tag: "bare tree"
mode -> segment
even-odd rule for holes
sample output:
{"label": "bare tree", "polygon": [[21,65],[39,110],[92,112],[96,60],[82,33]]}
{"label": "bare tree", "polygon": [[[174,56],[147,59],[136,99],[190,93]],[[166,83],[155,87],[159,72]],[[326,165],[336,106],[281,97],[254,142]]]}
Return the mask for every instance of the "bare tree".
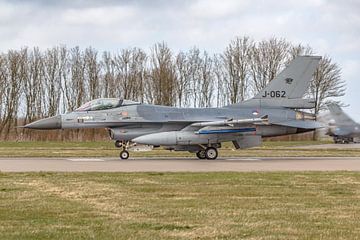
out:
{"label": "bare tree", "polygon": [[29,52],[25,60],[26,64],[25,69],[26,69],[25,78],[23,84],[23,89],[25,97],[25,105],[26,109],[25,116],[25,123],[31,122],[38,117],[43,116],[43,93],[44,95],[43,88],[43,61],[41,53],[38,48],[34,48],[33,50]]}
{"label": "bare tree", "polygon": [[67,89],[68,85],[70,76],[70,66],[68,50],[66,46],[60,46],[59,49],[59,57],[60,73],[59,71],[61,82],[61,89],[60,87],[61,93],[61,103],[62,107],[61,112],[65,112],[72,109],[68,108],[69,104],[68,103],[68,94],[67,94],[69,90]]}
{"label": "bare tree", "polygon": [[331,58],[325,55],[321,60],[317,69],[315,72],[313,81],[311,83],[310,87],[310,91],[311,97],[315,99],[315,106],[314,113],[317,115],[323,107],[327,100],[330,98],[343,96],[345,93],[345,82],[341,78],[341,70],[339,66],[335,63],[333,63]]}
{"label": "bare tree", "polygon": [[6,82],[7,87],[4,93],[5,105],[3,118],[2,125],[0,129],[0,133],[4,132],[4,138],[7,139],[10,132],[11,127],[17,125],[17,117],[20,97],[20,93],[25,76],[26,69],[25,69],[27,49],[23,49],[19,51],[8,51],[7,56],[6,72],[7,78]]}
{"label": "bare tree", "polygon": [[176,57],[175,67],[177,76],[176,86],[177,104],[179,107],[187,106],[189,104],[190,84],[190,72],[191,66],[189,61],[187,58],[186,54],[183,52],[179,52],[177,56]]}
{"label": "bare tree", "polygon": [[149,80],[150,82],[148,91],[151,91],[156,94],[152,97],[155,104],[161,104],[171,106],[175,105],[176,101],[175,95],[176,83],[176,77],[173,60],[173,56],[171,51],[165,43],[159,43],[155,44],[151,50],[151,54],[150,61],[151,67]]}
{"label": "bare tree", "polygon": [[225,81],[226,75],[226,70],[224,69],[222,57],[221,55],[215,55],[213,56],[214,62],[214,68],[213,68],[216,93],[216,107],[225,106],[223,105],[229,104],[228,90],[227,92],[226,87]]}
{"label": "bare tree", "polygon": [[45,86],[46,102],[48,110],[48,115],[53,116],[59,113],[59,109],[61,96],[61,91],[59,91],[62,86],[61,62],[60,49],[58,48],[48,49],[45,53],[43,62],[44,80]]}
{"label": "bare tree", "polygon": [[289,47],[289,51],[290,57],[288,58],[289,60],[289,62],[296,57],[302,55],[310,55],[314,54],[313,49],[308,45],[304,46],[300,44],[296,45],[290,45]]}
{"label": "bare tree", "polygon": [[198,107],[200,105],[199,102],[200,94],[201,90],[201,60],[200,51],[197,47],[193,47],[188,53],[188,60],[190,64],[190,83],[192,102],[194,107]]}
{"label": "bare tree", "polygon": [[84,102],[85,96],[85,78],[84,74],[85,70],[85,64],[83,54],[78,47],[70,49],[68,65],[70,74],[69,78],[67,75],[64,84],[64,92],[66,97],[67,107],[68,110],[73,110],[78,107]]}
{"label": "bare tree", "polygon": [[134,90],[131,92],[130,99],[135,100],[142,102],[144,101],[144,99],[145,91],[144,93],[145,80],[147,73],[147,57],[146,53],[142,50],[138,48],[134,48],[132,49],[131,74],[132,78],[135,85],[132,89]]}
{"label": "bare tree", "polygon": [[87,99],[85,100],[90,100],[99,97],[101,91],[100,88],[99,80],[100,78],[99,73],[100,75],[101,66],[97,58],[97,51],[90,47],[86,49],[85,48],[84,60],[85,68],[84,72],[85,78],[85,88]]}
{"label": "bare tree", "polygon": [[120,52],[120,54],[116,55],[114,61],[116,72],[116,83],[118,87],[117,95],[129,99],[143,101],[144,93],[144,77],[146,70],[146,54],[140,49],[134,48],[132,49],[125,49]]}
{"label": "bare tree", "polygon": [[129,49],[124,49],[115,58],[115,64],[117,72],[117,76],[116,80],[117,84],[119,84],[118,92],[118,96],[121,96],[127,99],[129,98],[130,94],[131,91],[135,84],[132,81],[130,74],[131,62],[130,64],[131,58],[131,50]]}
{"label": "bare tree", "polygon": [[3,128],[4,128],[6,112],[6,96],[7,90],[9,87],[8,71],[7,56],[6,54],[1,54],[0,57],[0,135],[1,133]]}
{"label": "bare tree", "polygon": [[250,56],[250,73],[252,80],[253,85],[253,89],[254,94],[258,93],[261,90],[273,79],[284,66],[287,61],[288,63],[288,53],[289,43],[282,39],[272,38],[269,40],[265,40],[258,43],[253,46]]}
{"label": "bare tree", "polygon": [[110,52],[103,52],[102,64],[104,71],[102,80],[103,88],[102,86],[103,92],[102,96],[105,97],[119,97],[117,96],[116,95],[116,86],[115,81],[116,77],[115,68],[115,64],[114,60],[113,60]]}
{"label": "bare tree", "polygon": [[229,94],[231,103],[235,103],[241,101],[245,99],[248,92],[249,64],[250,51],[252,50],[254,43],[249,37],[245,37],[241,38],[237,37],[228,46],[222,56],[223,61],[223,65],[226,73],[225,80]]}
{"label": "bare tree", "polygon": [[211,102],[213,94],[214,87],[213,76],[213,61],[211,57],[209,56],[207,52],[204,52],[202,57],[201,60],[199,76],[200,82],[199,88],[200,92],[199,101],[199,107],[210,107],[212,106],[212,102]]}

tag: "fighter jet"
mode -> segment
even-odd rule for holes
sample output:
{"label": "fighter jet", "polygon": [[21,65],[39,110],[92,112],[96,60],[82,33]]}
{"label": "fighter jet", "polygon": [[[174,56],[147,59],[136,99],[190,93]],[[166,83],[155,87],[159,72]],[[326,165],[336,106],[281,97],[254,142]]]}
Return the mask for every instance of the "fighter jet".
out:
{"label": "fighter jet", "polygon": [[321,57],[315,56],[301,56],[296,58],[275,78],[261,91],[249,100],[219,108],[182,108],[147,104],[123,99],[111,98],[96,99],[86,103],[72,112],[36,121],[25,126],[30,129],[68,129],[91,128],[106,128],[111,139],[115,141],[115,146],[121,148],[120,159],[128,159],[130,150],[139,146],[146,146],[150,148],[162,146],[166,149],[177,151],[188,151],[195,154],[200,159],[216,159],[222,143],[231,141],[236,149],[242,149],[261,145],[263,137],[279,136],[307,132],[323,126],[315,121],[313,115],[298,109],[309,109],[314,107],[314,99],[302,99],[306,91]]}
{"label": "fighter jet", "polygon": [[327,105],[327,106],[330,112],[330,119],[328,129],[326,134],[333,137],[334,142],[337,143],[349,143],[354,142],[355,139],[360,137],[360,125],[357,123],[352,119],[342,110],[340,106],[335,103],[331,103]]}

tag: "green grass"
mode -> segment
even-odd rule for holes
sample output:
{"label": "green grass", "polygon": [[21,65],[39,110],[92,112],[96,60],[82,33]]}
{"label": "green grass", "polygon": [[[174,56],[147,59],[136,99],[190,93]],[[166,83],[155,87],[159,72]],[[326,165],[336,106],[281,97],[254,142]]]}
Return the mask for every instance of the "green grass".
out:
{"label": "green grass", "polygon": [[[107,142],[0,142],[0,157],[118,157],[120,150],[114,147],[113,142],[109,141]],[[220,156],[233,156],[254,157],[273,156],[271,157],[284,156],[341,156],[360,156],[360,148],[341,148],[341,144],[338,148],[312,149],[306,147],[309,145],[330,143],[326,141],[281,141],[277,142],[273,141],[271,142],[264,142],[261,147],[239,150],[235,150],[232,143],[225,143],[219,152]],[[157,157],[161,156],[178,157],[182,156],[187,157],[194,157],[194,154],[186,152],[171,152],[160,148],[149,152],[135,152],[131,153],[131,156],[136,157]],[[300,148],[297,146],[303,146]]]}
{"label": "green grass", "polygon": [[360,172],[314,172],[300,173],[275,172],[269,173],[105,173],[0,173],[0,239],[287,239],[360,239]]}

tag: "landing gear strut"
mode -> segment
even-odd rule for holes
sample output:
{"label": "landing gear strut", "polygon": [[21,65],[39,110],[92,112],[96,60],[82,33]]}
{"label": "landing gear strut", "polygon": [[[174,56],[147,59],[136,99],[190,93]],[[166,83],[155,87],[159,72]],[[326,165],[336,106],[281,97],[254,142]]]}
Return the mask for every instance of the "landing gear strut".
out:
{"label": "landing gear strut", "polygon": [[200,159],[204,159],[215,160],[218,156],[218,152],[216,148],[212,147],[208,147],[204,150],[201,150],[196,153],[196,156]]}
{"label": "landing gear strut", "polygon": [[127,150],[129,143],[130,142],[121,141],[118,140],[115,142],[115,146],[119,148],[122,148],[122,152],[121,150],[119,157],[120,155],[120,158],[124,160],[129,158],[129,152]]}

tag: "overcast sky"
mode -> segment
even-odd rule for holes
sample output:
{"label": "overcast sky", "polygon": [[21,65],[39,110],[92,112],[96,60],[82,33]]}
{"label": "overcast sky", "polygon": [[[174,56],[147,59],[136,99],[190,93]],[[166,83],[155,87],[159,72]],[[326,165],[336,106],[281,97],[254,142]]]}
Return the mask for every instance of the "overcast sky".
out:
{"label": "overcast sky", "polygon": [[100,51],[104,50],[115,51],[122,48],[138,46],[146,50],[155,43],[164,41],[174,50],[189,50],[193,45],[212,53],[222,51],[233,37],[248,35],[257,41],[274,37],[284,38],[294,43],[308,44],[320,55],[328,54],[342,69],[342,75],[347,84],[346,96],[340,99],[351,106],[344,110],[360,122],[360,110],[358,106],[360,99],[360,80],[358,76],[360,72],[360,0],[283,0],[179,0],[175,1],[165,0],[148,0],[126,1],[104,0],[100,1],[90,0],[35,0],[31,1],[13,0],[0,0],[0,51],[6,51],[10,49],[18,49],[24,46],[38,46],[43,49],[65,43],[69,47],[78,46],[83,47],[92,46]]}

